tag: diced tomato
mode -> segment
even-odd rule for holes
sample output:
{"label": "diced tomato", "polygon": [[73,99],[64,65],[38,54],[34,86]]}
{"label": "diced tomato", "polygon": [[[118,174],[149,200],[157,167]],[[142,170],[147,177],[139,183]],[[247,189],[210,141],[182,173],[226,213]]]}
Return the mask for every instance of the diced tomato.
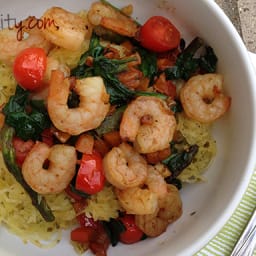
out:
{"label": "diced tomato", "polygon": [[[88,218],[84,213],[77,215],[77,219],[80,225],[80,230],[78,227],[71,235],[71,239],[78,242],[83,243],[88,243],[89,241],[89,247],[95,255],[100,256],[107,256],[106,252],[110,244],[110,240],[103,226],[99,221],[95,221],[91,218]],[[86,200],[83,198],[82,200],[76,201],[73,205],[74,209],[76,213],[80,213],[86,206]]]}
{"label": "diced tomato", "polygon": [[51,128],[48,128],[44,130],[41,135],[42,139],[42,142],[46,143],[47,145],[51,147],[52,146],[54,141],[53,140],[53,131],[52,133]]}
{"label": "diced tomato", "polygon": [[28,153],[32,148],[34,144],[34,141],[30,139],[31,140],[25,141],[24,141],[18,137],[14,137],[12,142],[14,147],[15,153],[16,162],[19,167],[21,167]]}
{"label": "diced tomato", "polygon": [[171,80],[166,80],[164,73],[162,73],[157,80],[154,85],[153,85],[156,90],[157,91],[164,94],[169,96],[171,99],[175,99],[176,95],[176,87]]}
{"label": "diced tomato", "polygon": [[170,50],[178,47],[180,42],[180,33],[176,27],[166,18],[161,16],[154,16],[150,18],[146,21],[146,22],[141,28],[139,34],[139,40],[142,46],[147,49],[157,52],[162,52]]}
{"label": "diced tomato", "polygon": [[144,234],[142,230],[141,231],[135,223],[135,220],[134,215],[130,215],[128,214],[124,216],[119,218],[122,222],[124,225],[126,229],[126,231],[125,231],[120,234],[120,241],[126,244],[130,244],[135,243],[141,240]]}
{"label": "diced tomato", "polygon": [[181,52],[179,48],[175,48],[175,49],[166,52],[158,53],[157,58],[157,68],[162,71],[169,67],[173,67],[176,63],[178,57],[180,53]]}
{"label": "diced tomato", "polygon": [[102,157],[103,157],[108,153],[111,148],[108,144],[107,142],[100,138],[96,139],[95,138],[94,145],[94,149],[98,152],[99,152]]}
{"label": "diced tomato", "polygon": [[121,138],[119,131],[110,131],[112,132],[105,133],[103,136],[104,140],[110,145],[112,146],[110,147],[116,147],[120,145],[122,141]]}
{"label": "diced tomato", "polygon": [[93,236],[96,234],[95,229],[94,229],[90,227],[78,227],[71,231],[71,240],[74,241],[82,243],[88,243],[92,238],[93,240]]}
{"label": "diced tomato", "polygon": [[45,52],[43,48],[38,48],[32,47],[34,48],[27,48],[20,52],[16,57],[14,61],[13,70],[14,76],[19,85],[25,89],[30,90],[36,90],[42,87],[43,85],[43,81],[44,75],[46,71],[47,61],[47,57]]}
{"label": "diced tomato", "polygon": [[110,244],[110,240],[105,230],[102,225],[98,225],[96,232],[96,234],[93,240],[89,242],[89,247],[95,255],[100,256],[106,256],[107,254],[107,250]]}
{"label": "diced tomato", "polygon": [[79,169],[77,174],[75,187],[79,190],[84,192],[88,194],[93,194],[97,193],[103,189],[105,181],[105,176],[103,170],[102,162],[102,158],[100,154],[96,151],[92,151],[94,152],[92,154],[88,154],[84,153],[82,157]]}

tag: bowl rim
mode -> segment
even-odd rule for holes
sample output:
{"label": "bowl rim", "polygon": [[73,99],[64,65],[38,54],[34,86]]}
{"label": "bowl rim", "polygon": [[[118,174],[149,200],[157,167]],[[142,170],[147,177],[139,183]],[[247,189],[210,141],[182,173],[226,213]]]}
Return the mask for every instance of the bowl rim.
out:
{"label": "bowl rim", "polygon": [[[249,183],[251,178],[254,171],[256,161],[253,156],[256,156],[256,133],[253,133],[252,141],[249,147],[250,147],[249,152],[247,163],[245,167],[245,174],[238,187],[236,192],[230,200],[229,204],[216,221],[209,231],[203,236],[194,241],[193,245],[191,245],[184,249],[181,254],[177,254],[177,256],[183,256],[191,255],[195,253],[197,254],[221,229],[225,224],[235,210],[241,199]],[[235,28],[229,19],[223,11],[215,1],[201,0],[202,4],[207,5],[207,7],[217,18],[223,25],[226,29],[234,38],[234,43],[239,50],[238,52],[239,58],[243,61],[243,65],[247,67],[245,76],[247,76],[251,84],[250,88],[252,96],[251,97],[255,99],[252,103],[254,108],[253,109],[253,129],[256,131],[256,89],[253,88],[253,83],[256,83],[256,78],[254,69],[250,60],[248,52],[240,36]],[[169,249],[164,249],[157,255],[162,256],[167,255],[171,252],[166,250]],[[0,253],[1,255],[1,248]]]}

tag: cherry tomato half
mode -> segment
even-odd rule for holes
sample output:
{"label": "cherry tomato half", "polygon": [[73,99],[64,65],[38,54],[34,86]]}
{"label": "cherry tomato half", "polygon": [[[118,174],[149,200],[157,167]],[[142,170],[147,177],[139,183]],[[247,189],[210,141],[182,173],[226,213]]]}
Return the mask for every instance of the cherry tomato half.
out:
{"label": "cherry tomato half", "polygon": [[19,85],[25,89],[30,90],[34,90],[38,89],[43,86],[43,79],[46,69],[47,61],[47,57],[45,52],[44,49],[40,48],[26,48],[17,55],[14,61],[13,71],[14,75],[15,78]]}
{"label": "cherry tomato half", "polygon": [[75,187],[79,190],[84,192],[88,194],[94,194],[102,190],[104,186],[105,180],[104,171],[103,173],[102,159],[101,155],[96,151],[95,150],[92,154],[88,154],[84,153],[82,157],[79,169],[77,174]]}
{"label": "cherry tomato half", "polygon": [[166,18],[161,16],[153,16],[147,20],[145,24],[141,27],[139,35],[139,40],[144,48],[157,52],[162,52],[177,48],[180,42],[180,33],[176,27]]}
{"label": "cherry tomato half", "polygon": [[120,241],[126,244],[130,244],[135,243],[141,240],[144,234],[142,230],[141,231],[135,223],[134,215],[130,215],[128,214],[124,216],[119,218],[122,222],[124,225],[126,229],[126,231],[122,232],[120,235]]}

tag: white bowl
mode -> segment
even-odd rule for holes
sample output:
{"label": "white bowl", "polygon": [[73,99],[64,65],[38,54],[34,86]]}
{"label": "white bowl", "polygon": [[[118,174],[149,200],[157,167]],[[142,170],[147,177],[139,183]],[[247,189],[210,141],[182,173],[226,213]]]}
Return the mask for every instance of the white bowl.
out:
{"label": "white bowl", "polygon": [[[182,217],[168,228],[166,232],[157,238],[149,239],[133,245],[120,245],[110,248],[108,255],[122,255],[131,256],[156,255],[160,256],[175,255],[190,256],[197,252],[218,232],[228,219],[238,204],[248,184],[254,168],[254,157],[256,153],[255,135],[256,127],[256,105],[255,107],[256,97],[254,86],[256,83],[255,74],[248,56],[248,52],[233,25],[214,1],[206,0],[153,0],[149,1],[137,0],[121,1],[113,0],[112,3],[118,7],[130,3],[134,4],[134,12],[133,16],[143,23],[149,17],[153,15],[163,15],[169,17],[180,30],[184,38],[189,41],[195,36],[200,36],[214,49],[218,58],[218,71],[225,76],[225,87],[228,93],[232,98],[232,104],[229,113],[223,118],[217,122],[214,128],[214,135],[217,141],[217,155],[213,163],[205,174],[207,182],[195,185],[185,185],[181,192],[184,209]],[[54,5],[63,7],[71,11],[76,11],[89,7],[92,1],[76,0],[46,0],[42,1],[30,0],[21,1],[17,0],[1,1],[1,17],[5,17],[8,13],[12,18],[20,19],[31,15],[40,16],[45,9]],[[69,237],[68,232],[64,234],[62,242],[54,248],[48,251],[40,249],[28,244],[24,245],[19,238],[9,234],[5,229],[1,228],[0,233],[0,255],[38,255],[76,255],[68,241]]]}

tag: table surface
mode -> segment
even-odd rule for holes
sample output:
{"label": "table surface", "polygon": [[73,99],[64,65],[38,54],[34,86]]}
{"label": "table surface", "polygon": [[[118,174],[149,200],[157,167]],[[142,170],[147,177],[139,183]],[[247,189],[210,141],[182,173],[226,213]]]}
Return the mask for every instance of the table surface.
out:
{"label": "table surface", "polygon": [[256,0],[215,0],[225,12],[232,22],[237,29],[245,44],[249,51],[256,53]]}

